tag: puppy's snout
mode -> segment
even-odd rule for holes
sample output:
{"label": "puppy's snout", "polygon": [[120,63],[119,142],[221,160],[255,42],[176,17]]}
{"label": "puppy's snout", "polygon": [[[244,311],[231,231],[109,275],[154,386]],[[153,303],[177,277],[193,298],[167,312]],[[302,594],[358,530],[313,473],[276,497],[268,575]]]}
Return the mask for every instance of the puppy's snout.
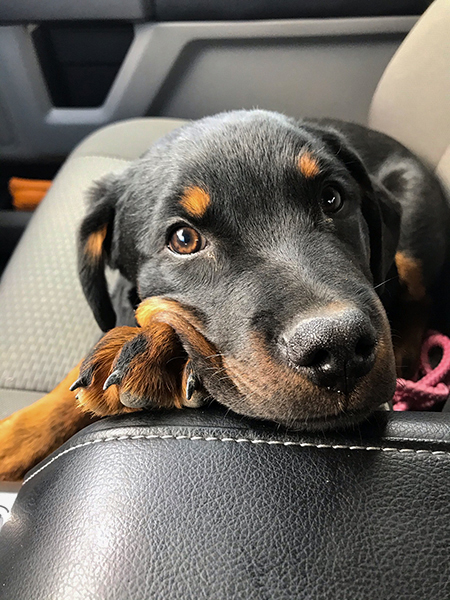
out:
{"label": "puppy's snout", "polygon": [[359,378],[367,374],[373,367],[375,360],[376,334],[368,317],[357,309],[347,309],[337,313],[309,318],[300,322],[292,334],[286,340],[286,351],[288,360],[303,372],[316,385],[329,388],[346,394],[351,392]]}

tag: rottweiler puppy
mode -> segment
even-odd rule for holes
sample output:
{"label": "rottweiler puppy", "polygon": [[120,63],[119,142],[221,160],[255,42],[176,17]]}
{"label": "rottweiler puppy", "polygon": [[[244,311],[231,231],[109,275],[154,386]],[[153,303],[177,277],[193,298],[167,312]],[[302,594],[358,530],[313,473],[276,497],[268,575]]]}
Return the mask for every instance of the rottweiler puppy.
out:
{"label": "rottweiler puppy", "polygon": [[[448,315],[442,310],[448,300],[449,205],[441,184],[427,167],[396,141],[361,126],[328,120],[300,122],[272,112],[255,110],[224,113],[188,124],[164,137],[120,175],[112,175],[98,182],[91,194],[89,211],[81,226],[79,240],[80,276],[85,295],[101,328],[107,333],[71,377],[80,408],[100,416],[130,412],[144,408],[198,406],[211,397],[240,414],[273,421],[292,429],[316,430],[354,425],[393,396],[397,374],[408,377],[415,371],[424,330],[430,325],[449,332]],[[105,265],[119,270],[136,310],[134,326],[122,325],[132,317],[131,305],[118,315],[109,294],[105,276]],[[65,386],[63,394],[67,399],[69,435],[83,415]],[[36,442],[32,459],[21,457],[27,469],[36,461]],[[45,444],[45,453],[54,448],[54,442]]]}

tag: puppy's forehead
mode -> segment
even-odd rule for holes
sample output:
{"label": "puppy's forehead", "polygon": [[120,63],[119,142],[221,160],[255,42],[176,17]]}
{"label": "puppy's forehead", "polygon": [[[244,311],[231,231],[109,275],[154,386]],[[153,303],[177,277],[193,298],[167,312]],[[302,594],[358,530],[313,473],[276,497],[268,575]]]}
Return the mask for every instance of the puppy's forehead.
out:
{"label": "puppy's forehead", "polygon": [[280,116],[272,117],[253,115],[253,118],[233,119],[212,119],[186,130],[180,138],[172,155],[178,169],[180,186],[179,205],[191,216],[201,218],[217,198],[225,194],[246,195],[252,190],[254,194],[267,193],[285,188],[296,179],[312,180],[320,174],[321,168],[323,143],[296,123]]}
{"label": "puppy's forehead", "polygon": [[[251,173],[266,173],[269,166],[273,172],[291,165],[293,160],[303,154],[306,148],[313,149],[318,146],[318,139],[296,123],[280,115],[261,118],[258,113],[249,117],[232,119],[214,118],[199,123],[198,129],[194,126],[185,132],[185,137],[180,139],[180,149],[186,165],[197,169],[207,176],[229,173],[228,178],[233,175],[245,175],[244,169],[250,169]],[[190,148],[186,149],[185,142],[190,140]]]}

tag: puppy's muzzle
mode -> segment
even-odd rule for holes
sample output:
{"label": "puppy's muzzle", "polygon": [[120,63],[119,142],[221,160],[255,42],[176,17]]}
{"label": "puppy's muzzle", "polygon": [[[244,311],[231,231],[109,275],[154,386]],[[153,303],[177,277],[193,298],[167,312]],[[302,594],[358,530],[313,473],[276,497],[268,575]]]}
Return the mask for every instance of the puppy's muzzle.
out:
{"label": "puppy's muzzle", "polygon": [[286,356],[290,363],[313,383],[319,386],[342,393],[349,394],[354,388],[358,380],[369,372],[375,364],[377,340],[375,331],[368,317],[359,310],[351,308],[330,314],[314,316],[302,320],[291,334],[284,338]]}

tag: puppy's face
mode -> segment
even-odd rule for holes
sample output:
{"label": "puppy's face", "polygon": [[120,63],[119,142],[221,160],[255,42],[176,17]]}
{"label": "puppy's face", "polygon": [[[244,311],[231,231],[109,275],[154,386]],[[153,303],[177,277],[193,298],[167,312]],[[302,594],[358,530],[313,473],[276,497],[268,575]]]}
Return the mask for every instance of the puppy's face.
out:
{"label": "puppy's face", "polygon": [[[136,284],[140,300],[156,296],[176,301],[182,314],[215,349],[220,365],[181,337],[198,378],[209,393],[236,412],[275,421],[294,428],[322,428],[348,424],[360,419],[392,395],[395,385],[394,361],[387,318],[373,286],[380,284],[394,253],[398,215],[395,208],[375,189],[360,160],[336,132],[294,122],[273,113],[256,111],[223,114],[187,126],[163,139],[119,178],[104,182],[94,201],[94,206],[84,225],[88,239],[99,239],[107,251],[110,263]],[[104,291],[88,295],[95,312],[105,328],[111,325]]]}

